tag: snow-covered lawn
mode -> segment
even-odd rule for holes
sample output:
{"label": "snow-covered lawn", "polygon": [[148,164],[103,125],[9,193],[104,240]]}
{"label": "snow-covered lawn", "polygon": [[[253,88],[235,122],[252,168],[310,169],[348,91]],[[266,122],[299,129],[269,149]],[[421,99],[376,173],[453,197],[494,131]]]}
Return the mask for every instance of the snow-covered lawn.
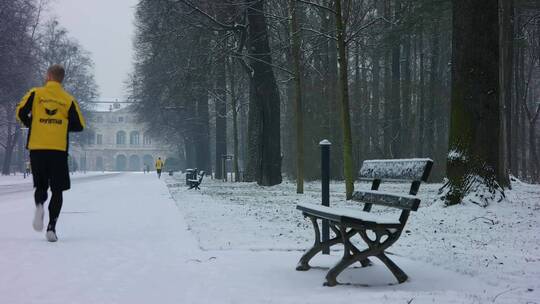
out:
{"label": "snow-covered lawn", "polygon": [[[540,303],[540,187],[516,182],[513,190],[507,193],[508,200],[485,208],[474,205],[463,205],[445,208],[436,198],[440,184],[423,184],[419,194],[423,201],[418,212],[413,212],[406,227],[406,232],[389,251],[403,261],[396,262],[410,275],[410,282],[401,285],[407,286],[419,284],[418,280],[427,280],[422,271],[415,277],[416,266],[427,272],[437,272],[442,268],[473,280],[477,288],[471,293],[464,293],[474,298],[460,297],[458,303],[473,303],[478,296],[478,302],[488,301],[500,303]],[[320,203],[320,182],[310,182],[305,185],[305,195],[296,195],[294,183],[286,183],[273,187],[261,187],[251,183],[226,183],[208,179],[204,181],[200,192],[187,190],[182,184],[183,176],[167,177],[170,190],[185,218],[190,230],[194,233],[202,249],[209,251],[235,251],[239,250],[261,252],[290,251],[298,260],[304,250],[310,246],[314,239],[311,225],[294,206],[299,202]],[[383,266],[376,270],[361,269],[347,272],[354,278],[343,275],[338,277],[338,281],[359,285],[365,284],[394,283],[391,274],[381,281],[372,278],[373,272],[386,275],[388,271]],[[356,203],[344,201],[344,187],[342,183],[334,182],[331,186],[331,206],[360,206]],[[407,193],[409,184],[381,184],[381,190],[386,190]],[[455,283],[451,277],[438,278],[443,286],[447,284],[450,295]],[[445,302],[456,295],[433,296],[435,303]],[[340,252],[332,252],[333,257],[322,258],[336,263]],[[425,281],[419,289],[429,293],[429,282]],[[380,209],[375,212],[394,213],[397,219],[399,214],[391,210]],[[355,187],[367,189],[370,185],[359,182]],[[324,271],[318,271],[320,285],[324,280]],[[294,268],[296,261],[288,260],[290,269]],[[492,290],[488,292],[482,287],[485,282]],[[373,289],[359,288],[357,292],[368,292]],[[397,287],[387,288],[392,291]]]}

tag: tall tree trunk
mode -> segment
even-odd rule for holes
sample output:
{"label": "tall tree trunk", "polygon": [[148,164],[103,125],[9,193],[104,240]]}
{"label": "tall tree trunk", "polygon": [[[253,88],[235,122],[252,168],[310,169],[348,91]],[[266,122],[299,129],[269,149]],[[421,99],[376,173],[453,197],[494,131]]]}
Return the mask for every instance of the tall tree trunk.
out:
{"label": "tall tree trunk", "polygon": [[[514,114],[514,118],[512,121],[512,136],[515,143],[512,152],[513,157],[511,166],[515,171],[515,175],[518,177],[523,174],[523,168],[521,162],[519,161],[522,157],[522,148],[523,139],[522,135],[523,125],[522,115],[523,111],[521,103],[523,87],[523,69],[524,71],[523,47],[518,44],[515,54],[515,59],[516,65],[514,71],[514,100],[513,104]],[[521,36],[522,34],[520,25],[521,23],[521,17],[518,13],[516,31],[516,36]]]}
{"label": "tall tree trunk", "polygon": [[209,115],[208,98],[208,94],[203,86],[198,94],[197,107],[197,128],[195,132],[195,143],[196,153],[195,157],[196,161],[196,165],[198,169],[203,170],[208,173],[212,172],[211,171],[210,138],[209,129]]}
{"label": "tall tree trunk", "polygon": [[[500,4],[498,5],[502,6],[500,30],[501,30],[501,75],[501,82],[503,90],[501,92],[501,96],[504,107],[506,134],[505,133],[507,159],[506,160],[506,165],[509,172],[513,172],[515,168],[513,168],[514,144],[515,139],[512,136],[514,126],[513,117],[513,112],[514,108],[512,102],[512,83],[514,52],[513,42],[514,36],[514,0],[499,0]],[[510,185],[509,180],[507,185]]]}
{"label": "tall tree trunk", "polygon": [[[369,139],[371,131],[372,126],[368,118],[371,117],[370,98],[369,90],[368,86],[367,65],[367,53],[364,51],[362,51],[361,62],[362,65],[360,73],[360,77],[361,95],[359,101],[361,104],[360,110],[361,108],[360,116],[362,127],[362,134],[360,138],[361,142],[362,152],[360,155],[360,161],[367,159],[370,149],[370,141]],[[357,162],[357,167],[362,163]]]}
{"label": "tall tree trunk", "polygon": [[510,163],[509,159],[510,155],[510,150],[509,146],[511,130],[511,122],[509,118],[511,117],[511,81],[512,59],[510,49],[512,49],[512,34],[513,30],[511,22],[513,11],[513,0],[498,0],[499,9],[499,62],[500,106],[499,104],[501,125],[499,153],[507,157],[499,159],[501,162],[498,167],[497,175],[497,179],[502,187],[510,187],[509,170],[508,170]]}
{"label": "tall tree trunk", "polygon": [[352,139],[350,118],[349,101],[348,76],[348,63],[346,45],[345,43],[346,25],[343,21],[341,0],[335,0],[336,18],[337,42],[338,53],[339,73],[339,81],[341,105],[341,113],[343,136],[343,159],[344,173],[346,188],[346,198],[351,199],[354,189],[354,168],[352,152]]}
{"label": "tall tree trunk", "polygon": [[506,156],[501,154],[498,148],[501,140],[501,117],[499,93],[499,65],[494,63],[499,62],[499,42],[498,9],[497,1],[491,0],[472,1],[464,0],[453,0],[452,84],[451,118],[448,165],[449,190],[445,198],[447,204],[458,204],[471,190],[470,185],[476,175],[483,179],[476,182],[494,192],[498,190],[497,183],[504,182],[498,179],[497,173],[501,162]]}
{"label": "tall tree trunk", "polygon": [[298,9],[296,0],[290,0],[289,5],[291,20],[290,29],[291,27],[291,44],[294,72],[295,91],[294,98],[295,103],[296,133],[296,177],[297,193],[302,194],[304,191],[304,136],[302,94],[302,76],[303,78],[301,67],[301,44],[300,31],[297,10]]}
{"label": "tall tree trunk", "polygon": [[233,135],[233,160],[234,182],[240,182],[239,161],[239,149],[238,126],[238,111],[236,85],[236,77],[235,72],[234,65],[231,57],[231,61],[227,60],[228,72],[230,84],[231,112],[232,110]]}
{"label": "tall tree trunk", "polygon": [[400,144],[401,156],[404,157],[411,157],[414,152],[411,143],[413,139],[412,134],[412,130],[414,122],[412,119],[413,115],[411,114],[412,104],[411,92],[412,84],[411,57],[411,35],[407,35],[404,40],[403,47],[404,58],[403,63],[403,72],[402,97],[402,112],[403,114],[401,127],[402,141]]}
{"label": "tall tree trunk", "polygon": [[224,155],[227,155],[227,109],[226,104],[227,100],[226,71],[226,59],[224,56],[220,56],[217,60],[216,73],[216,87],[215,110],[215,179],[223,179],[227,173],[224,169],[222,165]]}
{"label": "tall tree trunk", "polygon": [[371,106],[372,112],[370,116],[370,123],[373,127],[370,133],[370,140],[372,149],[371,153],[375,155],[379,155],[381,150],[380,145],[380,132],[381,128],[380,119],[380,58],[378,49],[372,52],[372,91]]}
{"label": "tall tree trunk", "polygon": [[[400,123],[401,119],[400,111],[401,105],[401,96],[400,92],[401,76],[401,65],[400,61],[401,57],[401,40],[399,35],[395,26],[393,26],[392,33],[393,40],[392,55],[392,83],[391,85],[392,89],[391,93],[392,97],[390,101],[390,111],[391,119],[390,124],[391,128],[389,149],[390,148],[388,155],[392,158],[399,158],[400,156],[401,139],[404,134],[402,131]],[[400,0],[396,0],[394,10],[394,20],[399,20],[401,7]]]}
{"label": "tall tree trunk", "polygon": [[427,121],[427,152],[430,157],[434,157],[436,149],[436,123],[435,104],[441,102],[439,87],[440,77],[439,69],[440,51],[439,49],[440,45],[440,22],[437,16],[432,29],[431,36],[430,77],[429,82],[430,100],[429,98]]}
{"label": "tall tree trunk", "polygon": [[272,67],[272,62],[264,5],[265,1],[257,0],[247,10],[247,16],[249,24],[248,32],[250,63],[253,72],[251,78],[250,110],[249,133],[249,143],[251,150],[248,156],[248,170],[255,178],[259,185],[270,186],[282,183],[281,166],[280,114],[280,98],[277,84]]}
{"label": "tall tree trunk", "polygon": [[[385,47],[383,63],[384,73],[384,86],[383,123],[382,128],[383,132],[383,141],[382,145],[384,156],[388,158],[392,158],[390,154],[392,138],[392,105],[391,107],[392,99],[392,53],[390,48]],[[384,1],[384,16],[387,20],[391,20],[391,1]],[[385,25],[385,31],[392,31],[390,26],[387,22]]]}
{"label": "tall tree trunk", "polygon": [[425,133],[425,70],[425,54],[424,47],[423,26],[419,32],[419,50],[420,54],[419,63],[419,94],[417,107],[418,117],[419,115],[418,122],[419,129],[418,132],[418,138],[416,154],[420,157],[424,157]]}
{"label": "tall tree trunk", "polygon": [[8,118],[11,111],[6,111],[6,116],[8,116],[7,123],[7,137],[4,152],[4,159],[2,167],[2,175],[8,175],[11,173],[11,169],[13,154],[13,152],[21,132],[19,125],[15,124],[12,118]]}

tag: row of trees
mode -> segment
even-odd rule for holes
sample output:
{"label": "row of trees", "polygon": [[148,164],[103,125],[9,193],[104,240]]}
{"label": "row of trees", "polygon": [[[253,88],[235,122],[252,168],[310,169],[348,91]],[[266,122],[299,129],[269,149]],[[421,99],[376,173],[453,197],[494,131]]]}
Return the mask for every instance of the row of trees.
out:
{"label": "row of trees", "polygon": [[[261,0],[243,1],[175,0],[140,1],[137,10],[136,68],[130,85],[132,98],[137,101],[141,118],[179,147],[180,156],[188,165],[215,171],[218,178],[221,174],[221,155],[233,152],[235,172],[243,170],[245,179],[273,186],[281,181],[282,172],[297,181],[297,192],[303,192],[303,180],[319,178],[318,142],[325,137],[333,143],[332,178],[346,180],[348,196],[352,193],[356,169],[364,158],[430,157],[435,160],[434,180],[445,178],[448,152],[464,150],[449,146],[451,108],[456,109],[450,98],[461,90],[475,95],[483,76],[466,77],[467,71],[457,69],[453,63],[462,52],[502,47],[501,54],[477,58],[495,60],[479,67],[501,72],[501,79],[489,79],[496,101],[501,95],[505,103],[494,105],[502,117],[491,122],[499,124],[506,118],[503,131],[487,129],[498,138],[502,136],[505,148],[485,138],[481,148],[488,152],[502,150],[503,166],[495,166],[501,158],[494,163],[478,161],[493,171],[502,167],[493,180],[508,186],[508,172],[528,180],[538,180],[536,125],[538,117],[535,104],[539,86],[537,45],[540,9],[535,1],[476,1],[472,8],[461,1],[439,0]],[[488,27],[482,31],[487,40],[477,40],[479,30],[473,27],[473,19]],[[455,129],[453,138],[467,137],[467,129]],[[460,192],[455,200],[451,194],[447,199],[454,202],[464,195]],[[458,16],[470,16],[460,26]],[[470,101],[482,110],[482,102]]]}
{"label": "row of trees", "polygon": [[95,99],[97,88],[93,76],[93,64],[88,53],[82,49],[78,43],[70,37],[65,29],[61,27],[56,19],[43,20],[43,16],[48,4],[46,0],[3,0],[0,4],[0,56],[0,158],[2,162],[2,175],[10,174],[14,164],[22,171],[24,163],[24,135],[20,125],[15,120],[15,107],[24,93],[32,87],[42,85],[46,69],[51,65],[56,63],[63,64],[66,69],[66,77],[64,85],[81,103],[84,109],[85,102]]}

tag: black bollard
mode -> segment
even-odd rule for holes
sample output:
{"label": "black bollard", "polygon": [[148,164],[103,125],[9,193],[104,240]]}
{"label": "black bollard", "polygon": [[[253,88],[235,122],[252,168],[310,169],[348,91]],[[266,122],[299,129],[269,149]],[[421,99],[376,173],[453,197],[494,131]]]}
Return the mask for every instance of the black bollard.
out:
{"label": "black bollard", "polygon": [[[327,140],[323,140],[320,142],[321,152],[321,172],[322,194],[322,206],[329,206],[330,199],[329,194],[330,170],[330,152],[331,142]],[[325,242],[329,240],[329,225],[328,220],[322,220],[322,242]],[[323,249],[322,253],[327,255],[330,253],[330,249],[331,248],[327,247]]]}

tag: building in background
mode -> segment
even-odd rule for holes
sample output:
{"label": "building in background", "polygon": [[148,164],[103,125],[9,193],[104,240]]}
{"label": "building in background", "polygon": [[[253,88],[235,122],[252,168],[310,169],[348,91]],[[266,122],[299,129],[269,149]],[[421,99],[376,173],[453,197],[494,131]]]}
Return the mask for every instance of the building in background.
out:
{"label": "building in background", "polygon": [[130,106],[119,103],[104,103],[97,106],[91,111],[87,111],[87,128],[85,136],[85,145],[70,145],[70,170],[107,171],[143,171],[147,165],[150,170],[154,169],[155,158],[160,157],[166,161],[174,155],[172,149],[162,143],[159,138],[154,138],[147,132],[146,125],[137,121],[136,114],[130,110]]}

